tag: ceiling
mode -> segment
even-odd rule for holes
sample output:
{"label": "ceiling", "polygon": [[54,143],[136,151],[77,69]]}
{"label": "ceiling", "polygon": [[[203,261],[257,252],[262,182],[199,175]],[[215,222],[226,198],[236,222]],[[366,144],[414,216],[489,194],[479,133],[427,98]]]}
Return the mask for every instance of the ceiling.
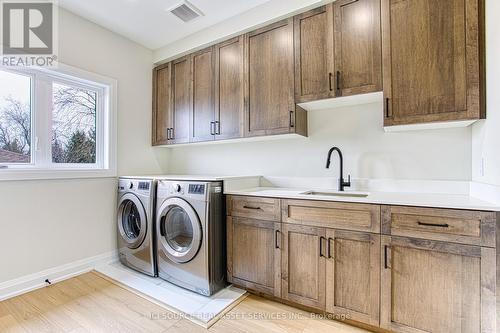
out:
{"label": "ceiling", "polygon": [[64,8],[110,30],[126,37],[150,49],[155,50],[196,32],[253,8],[271,0],[188,0],[203,12],[205,15],[187,23],[183,22],[168,11],[183,0],[63,0],[59,0],[59,5]]}

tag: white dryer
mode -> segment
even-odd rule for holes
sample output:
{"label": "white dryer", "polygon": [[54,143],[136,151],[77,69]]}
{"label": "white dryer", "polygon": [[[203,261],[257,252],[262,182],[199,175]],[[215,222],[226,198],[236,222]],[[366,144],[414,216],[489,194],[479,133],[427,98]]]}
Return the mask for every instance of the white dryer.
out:
{"label": "white dryer", "polygon": [[225,249],[224,242],[225,236],[222,200],[222,182],[177,181],[159,180],[157,188],[157,202],[156,225],[158,272],[160,278],[203,295],[209,296],[221,289],[225,286]]}
{"label": "white dryer", "polygon": [[151,276],[157,276],[154,219],[154,210],[156,187],[156,181],[152,178],[127,178],[123,177],[119,179],[118,194],[117,226],[118,232],[118,249],[120,261],[125,265],[133,269]]}

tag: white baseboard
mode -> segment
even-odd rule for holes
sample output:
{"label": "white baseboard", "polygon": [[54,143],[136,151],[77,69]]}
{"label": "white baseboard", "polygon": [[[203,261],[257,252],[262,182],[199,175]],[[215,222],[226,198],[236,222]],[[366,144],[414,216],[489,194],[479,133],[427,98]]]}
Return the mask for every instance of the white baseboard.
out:
{"label": "white baseboard", "polygon": [[47,286],[46,279],[47,279],[52,283],[56,283],[93,270],[97,265],[118,260],[117,251],[112,251],[110,252],[87,258],[75,261],[70,263],[55,267],[8,281],[0,283],[0,301],[20,295],[28,292],[37,289]]}

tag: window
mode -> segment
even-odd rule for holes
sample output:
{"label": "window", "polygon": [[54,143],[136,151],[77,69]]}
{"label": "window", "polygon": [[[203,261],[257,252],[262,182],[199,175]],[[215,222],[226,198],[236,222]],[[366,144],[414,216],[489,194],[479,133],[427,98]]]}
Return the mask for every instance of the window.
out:
{"label": "window", "polygon": [[57,71],[42,69],[13,69],[0,67],[0,179],[31,178],[64,178],[102,176],[114,176],[115,164],[113,159],[114,147],[114,128],[113,95],[116,88],[116,81],[61,65]]}
{"label": "window", "polygon": [[32,136],[31,125],[32,121],[31,102],[31,89],[32,81],[30,76],[16,74],[10,72],[0,71],[0,164],[27,164],[31,163],[31,150]]}
{"label": "window", "polygon": [[98,92],[85,88],[77,87],[54,82],[52,85],[52,102],[53,106],[52,121],[52,162],[61,164],[64,163],[96,164],[96,120]]}

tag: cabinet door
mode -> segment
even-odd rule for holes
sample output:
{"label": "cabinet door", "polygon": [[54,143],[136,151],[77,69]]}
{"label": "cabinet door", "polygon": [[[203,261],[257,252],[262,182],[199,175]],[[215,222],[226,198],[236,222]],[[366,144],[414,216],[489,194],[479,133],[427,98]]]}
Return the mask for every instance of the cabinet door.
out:
{"label": "cabinet door", "polygon": [[227,217],[227,273],[228,281],[237,285],[270,295],[277,297],[281,297],[281,276],[280,271],[281,265],[280,240],[280,223],[242,218]]}
{"label": "cabinet door", "polygon": [[282,224],[284,239],[282,257],[282,294],[284,299],[307,306],[324,310],[325,304],[325,263],[326,265],[325,253],[326,241],[324,228],[309,227],[300,225]]}
{"label": "cabinet door", "polygon": [[192,56],[192,73],[193,81],[192,85],[193,99],[191,131],[191,142],[209,141],[214,139],[215,131],[214,109],[215,83],[215,56],[213,46],[195,53]]}
{"label": "cabinet door", "polygon": [[171,135],[172,139],[169,143],[184,143],[189,142],[190,135],[189,133],[192,102],[191,83],[191,56],[187,56],[172,62],[172,85],[173,89],[172,93],[173,105],[172,119],[173,129]]}
{"label": "cabinet door", "polygon": [[293,19],[288,19],[251,32],[247,35],[248,55],[248,76],[249,106],[246,118],[246,136],[281,134],[293,131],[292,120],[295,116],[294,92]]}
{"label": "cabinet door", "polygon": [[478,119],[484,115],[481,109],[481,82],[482,71],[480,45],[483,33],[479,19],[483,0],[382,0],[383,51],[384,63],[384,92],[386,100],[385,107],[385,125],[391,125],[472,119]]}
{"label": "cabinet door", "polygon": [[347,315],[350,319],[376,326],[379,326],[380,278],[380,236],[375,234],[326,229],[327,244],[326,283],[326,312]]}
{"label": "cabinet door", "polygon": [[449,243],[398,237],[382,236],[382,263],[383,267],[381,277],[381,327],[396,332],[453,332],[457,333],[496,332],[495,325],[495,290],[495,249]]}
{"label": "cabinet door", "polygon": [[152,145],[163,145],[168,143],[169,137],[169,132],[171,125],[172,102],[171,93],[171,64],[169,63],[156,67],[153,71],[153,104],[152,137]]}
{"label": "cabinet door", "polygon": [[240,36],[215,46],[216,58],[216,81],[215,85],[216,89],[215,108],[216,134],[215,139],[219,140],[235,138],[239,138],[243,136],[243,129],[245,101],[246,95],[245,91],[244,54],[244,37]]}
{"label": "cabinet door", "polygon": [[382,60],[381,47],[382,49],[380,14],[380,0],[339,0],[334,3],[335,39],[335,82],[336,96],[344,96],[374,92],[382,90]]}
{"label": "cabinet door", "polygon": [[333,77],[334,73],[333,40],[333,4],[320,7],[294,17],[295,64],[295,97],[297,103],[328,98],[335,97]]}

